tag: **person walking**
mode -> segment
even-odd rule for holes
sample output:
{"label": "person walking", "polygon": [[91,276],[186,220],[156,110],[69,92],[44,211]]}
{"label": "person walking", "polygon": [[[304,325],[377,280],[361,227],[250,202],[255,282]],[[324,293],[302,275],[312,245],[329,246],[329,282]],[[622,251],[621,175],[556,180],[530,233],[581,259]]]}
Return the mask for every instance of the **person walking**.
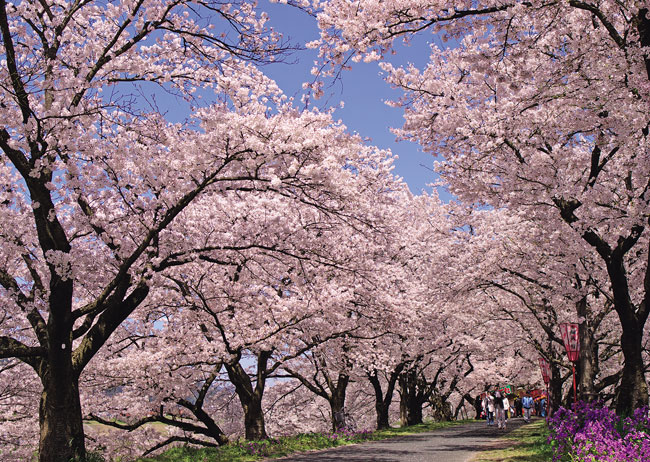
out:
{"label": "person walking", "polygon": [[515,417],[521,417],[523,416],[523,412],[522,401],[520,397],[516,397],[514,401],[515,405]]}
{"label": "person walking", "polygon": [[499,390],[497,390],[494,395],[494,402],[496,418],[497,427],[500,429],[505,429],[505,417],[504,398],[504,394]]}
{"label": "person walking", "polygon": [[531,398],[530,393],[528,390],[522,400],[522,405],[524,413],[524,419],[527,424],[530,421],[531,411],[534,405],[534,401],[532,397]]}
{"label": "person walking", "polygon": [[493,396],[487,391],[484,401],[485,412],[486,412],[487,425],[490,426],[494,425],[495,401]]}

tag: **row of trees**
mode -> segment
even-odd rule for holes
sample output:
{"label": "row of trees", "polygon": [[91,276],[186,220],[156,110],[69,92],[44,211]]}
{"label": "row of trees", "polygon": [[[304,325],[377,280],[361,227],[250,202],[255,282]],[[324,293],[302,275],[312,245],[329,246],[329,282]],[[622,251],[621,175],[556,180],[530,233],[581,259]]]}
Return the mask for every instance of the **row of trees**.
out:
{"label": "row of trees", "polygon": [[[648,69],[646,65],[647,11],[632,2],[569,3],[494,2],[458,4],[331,1],[300,5],[319,19],[321,57],[334,73],[350,59],[381,59],[396,39],[430,29],[455,45],[433,51],[427,68],[397,68],[382,60],[390,84],[404,89],[405,126],[398,132],[442,158],[438,170],[459,203],[443,204],[434,196],[412,196],[392,171],[392,155],[364,143],[323,110],[296,107],[257,66],[284,58],[290,49],[251,2],[165,0],[0,2],[1,65],[0,278],[0,411],[3,457],[26,458],[38,445],[39,461],[84,460],[87,447],[105,447],[113,454],[137,455],[177,441],[219,446],[240,429],[249,440],[267,437],[268,417],[273,428],[316,428],[323,405],[331,428],[345,426],[350,393],[374,402],[376,426],[386,427],[394,389],[400,389],[400,415],[405,425],[421,421],[423,404],[430,403],[437,415],[454,416],[465,402],[495,382],[537,383],[537,354],[552,360],[554,403],[561,403],[567,370],[556,325],[564,320],[580,319],[583,352],[579,369],[583,397],[612,397],[620,413],[647,402],[644,334],[650,288],[648,265]],[[180,123],[158,107],[156,94],[171,95],[189,116]],[[83,419],[131,431],[128,444],[117,438]],[[156,421],[174,430],[164,436],[154,431]]]}
{"label": "row of trees", "polygon": [[[397,133],[443,159],[437,167],[450,191],[466,204],[485,205],[529,218],[526,233],[541,227],[547,251],[559,253],[575,249],[575,274],[555,273],[550,276],[583,291],[584,298],[572,300],[581,319],[601,305],[617,313],[624,364],[616,394],[616,410],[623,415],[649,402],[642,345],[650,304],[650,278],[648,226],[650,197],[648,136],[649,130],[648,106],[650,82],[650,21],[647,4],[631,1],[569,1],[565,2],[493,1],[449,2],[427,0],[405,4],[399,0],[383,2],[334,0],[325,3],[319,16],[321,56],[335,69],[351,60],[380,60],[392,51],[395,39],[431,31],[449,45],[432,45],[429,63],[424,68],[392,66],[389,62],[381,62],[389,83],[405,91],[403,99],[393,103],[405,109],[405,124]],[[581,324],[587,339],[592,340],[601,316]],[[593,360],[583,360],[582,370],[594,369]],[[590,298],[600,293],[607,301],[593,304]]]}

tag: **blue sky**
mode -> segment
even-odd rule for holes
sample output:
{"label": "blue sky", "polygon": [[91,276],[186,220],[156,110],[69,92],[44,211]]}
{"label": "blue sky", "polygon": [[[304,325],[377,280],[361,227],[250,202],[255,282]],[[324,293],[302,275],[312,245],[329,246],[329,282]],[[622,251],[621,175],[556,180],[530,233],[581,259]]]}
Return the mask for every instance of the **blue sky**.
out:
{"label": "blue sky", "polygon": [[[418,194],[424,189],[431,190],[427,185],[436,179],[431,169],[434,161],[433,156],[422,152],[414,142],[395,142],[395,136],[390,131],[390,127],[400,127],[403,122],[401,109],[388,107],[383,101],[396,99],[401,93],[391,88],[381,77],[377,63],[357,63],[352,65],[352,70],[343,73],[341,81],[326,89],[324,98],[314,103],[319,106],[325,103],[330,106],[338,107],[340,101],[344,101],[344,108],[336,110],[334,117],[342,120],[350,132],[355,132],[366,138],[370,138],[373,145],[390,150],[399,156],[395,168],[395,173],[404,178],[413,193]],[[319,37],[315,20],[306,14],[294,8],[279,4],[271,4],[267,1],[262,1],[259,6],[270,15],[269,24],[293,43],[301,45]],[[302,83],[313,79],[310,70],[317,55],[314,50],[297,51],[289,60],[293,64],[279,63],[266,66],[263,70],[269,77],[273,78],[288,96],[295,96],[298,102],[302,91]],[[390,60],[394,63],[402,63],[412,62],[420,66],[428,61],[428,50],[427,39],[433,39],[433,36],[423,36],[408,47],[400,47],[398,54]]]}

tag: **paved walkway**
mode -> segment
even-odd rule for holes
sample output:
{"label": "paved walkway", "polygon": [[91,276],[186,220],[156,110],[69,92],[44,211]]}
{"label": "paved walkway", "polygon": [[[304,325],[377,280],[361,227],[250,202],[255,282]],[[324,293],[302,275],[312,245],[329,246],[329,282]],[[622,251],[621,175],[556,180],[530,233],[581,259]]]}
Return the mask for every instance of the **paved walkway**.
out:
{"label": "paved walkway", "polygon": [[280,459],[285,462],[468,462],[481,451],[503,445],[497,438],[524,424],[522,417],[508,420],[508,427],[505,432],[494,427],[487,427],[484,421],[478,421],[425,433],[398,437],[386,440],[369,442],[361,444],[344,446],[331,449],[293,455]]}

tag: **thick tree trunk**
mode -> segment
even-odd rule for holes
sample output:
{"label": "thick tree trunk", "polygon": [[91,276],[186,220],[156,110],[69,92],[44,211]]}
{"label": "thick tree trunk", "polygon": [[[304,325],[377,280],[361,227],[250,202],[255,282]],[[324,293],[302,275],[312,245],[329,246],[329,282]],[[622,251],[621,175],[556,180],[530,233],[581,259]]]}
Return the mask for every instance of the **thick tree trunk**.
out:
{"label": "thick tree trunk", "polygon": [[621,345],[624,357],[624,363],[621,381],[616,391],[616,412],[620,415],[631,415],[635,409],[648,405],[648,388],[645,378],[642,354],[642,339],[643,331],[640,326],[629,323],[623,323],[623,331],[621,337]]}
{"label": "thick tree trunk", "polygon": [[607,268],[611,283],[614,297],[614,306],[619,318],[622,327],[621,346],[624,359],[624,364],[620,384],[616,391],[616,413],[623,416],[631,415],[635,409],[648,405],[648,388],[644,372],[644,366],[642,354],[642,343],[644,326],[647,320],[649,310],[650,272],[650,248],[645,251],[648,251],[644,284],[645,294],[643,303],[638,306],[634,305],[630,295],[627,276],[623,259],[625,247],[619,244],[607,261]]}
{"label": "thick tree trunk", "polygon": [[389,428],[389,408],[392,398],[387,396],[388,401],[386,403],[376,369],[372,374],[368,374],[369,380],[373,386],[375,394],[376,426],[377,430],[385,429]]}
{"label": "thick tree trunk", "polygon": [[244,410],[245,426],[245,438],[248,440],[263,440],[268,438],[265,428],[265,423],[261,400],[256,397],[243,406]]}
{"label": "thick tree trunk", "polygon": [[346,421],[345,408],[346,391],[349,381],[349,376],[341,373],[338,378],[336,386],[331,389],[331,394],[328,400],[330,405],[331,415],[332,430],[337,431],[347,426],[348,422]]}
{"label": "thick tree trunk", "polygon": [[428,401],[431,406],[431,416],[435,422],[451,421],[453,416],[451,407],[449,403],[444,396],[437,394],[432,394]]}
{"label": "thick tree trunk", "polygon": [[417,380],[417,374],[414,369],[406,372],[401,375],[399,380],[400,388],[400,413],[401,427],[409,426],[419,424],[423,422],[422,406],[423,402],[418,393]]}
{"label": "thick tree trunk", "polygon": [[44,386],[41,396],[39,411],[40,437],[39,446],[39,462],[54,462],[85,461],[85,443],[78,384],[78,379],[71,373],[71,367],[58,369],[51,369],[42,380]]}
{"label": "thick tree trunk", "polygon": [[596,376],[598,372],[598,362],[597,358],[598,352],[598,346],[593,337],[593,333],[589,326],[584,323],[580,325],[580,356],[577,368],[578,375],[577,379],[578,399],[584,401],[591,402],[597,399],[595,387]]}
{"label": "thick tree trunk", "polygon": [[47,354],[36,369],[43,386],[39,408],[39,423],[40,429],[39,462],[80,462],[86,460],[85,441],[78,384],[79,372],[74,369],[72,358],[72,324],[71,309],[73,286],[70,280],[62,281],[53,275],[50,284],[50,314],[47,323]]}
{"label": "thick tree trunk", "polygon": [[404,367],[404,363],[400,363],[393,371],[388,380],[386,393],[384,397],[379,378],[376,369],[372,374],[368,374],[368,377],[373,387],[375,394],[376,425],[378,430],[390,428],[389,417],[389,411],[398,377]]}
{"label": "thick tree trunk", "polygon": [[422,404],[419,401],[407,398],[406,400],[402,398],[400,402],[400,416],[401,426],[405,427],[419,424],[423,422]]}
{"label": "thick tree trunk", "polygon": [[262,440],[268,438],[265,428],[264,414],[262,408],[262,400],[265,387],[267,364],[271,354],[271,351],[262,351],[257,354],[257,361],[258,359],[256,382],[255,387],[248,374],[238,361],[224,364],[230,380],[234,386],[244,412],[245,436],[247,440]]}
{"label": "thick tree trunk", "polygon": [[382,401],[375,401],[376,419],[376,429],[379,430],[386,429],[390,428],[389,417],[389,407]]}

